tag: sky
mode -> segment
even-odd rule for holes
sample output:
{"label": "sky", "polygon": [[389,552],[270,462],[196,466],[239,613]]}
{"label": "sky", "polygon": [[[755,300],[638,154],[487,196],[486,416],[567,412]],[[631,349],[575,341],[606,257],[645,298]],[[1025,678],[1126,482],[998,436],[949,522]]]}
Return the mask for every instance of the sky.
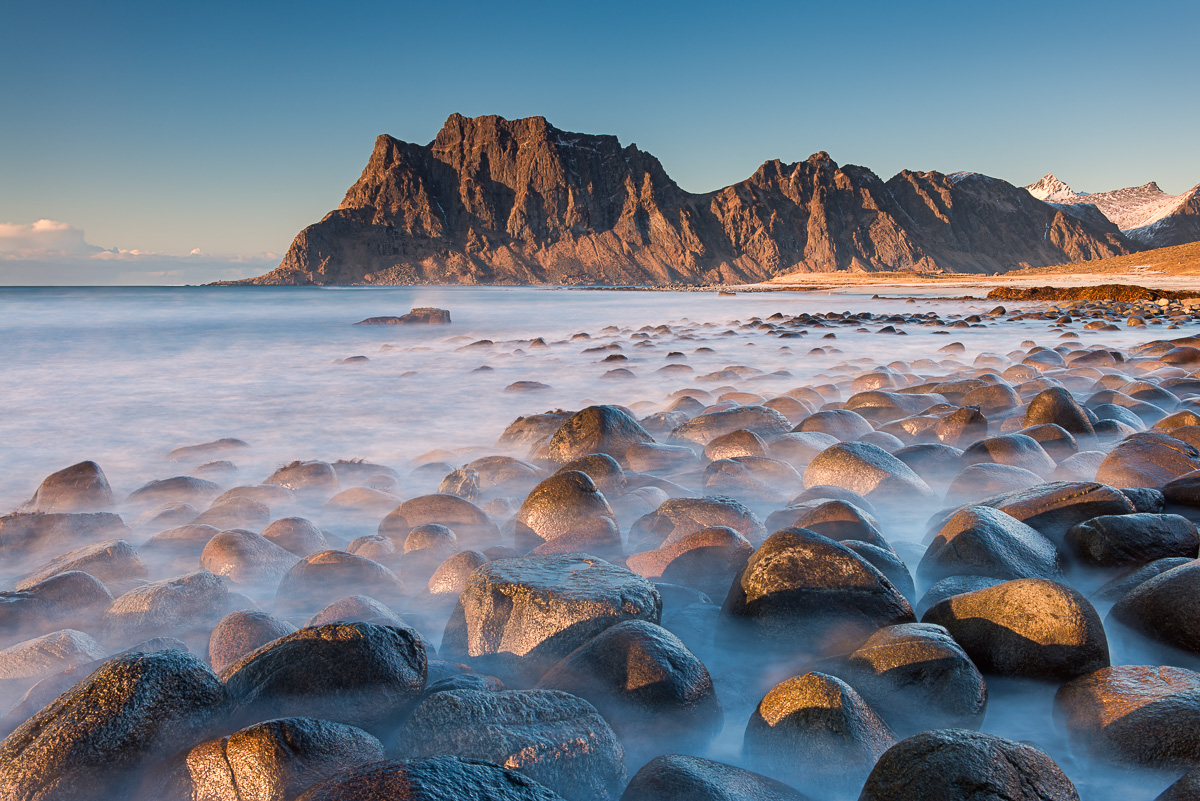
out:
{"label": "sky", "polygon": [[380,132],[418,143],[431,141],[449,114],[545,117],[562,130],[612,134],[656,155],[682,188],[701,193],[743,180],[768,158],[796,162],[819,150],[887,177],[902,169],[981,172],[1024,185],[1052,171],[1078,191],[1099,191],[1155,181],[1167,192],[1180,193],[1200,181],[1200,63],[1194,57],[1200,2],[854,2],[437,2],[257,3],[21,2],[3,0],[0,64],[7,79],[0,100],[0,283],[178,283],[256,275],[274,267],[298,231],[324,216],[357,178]]}

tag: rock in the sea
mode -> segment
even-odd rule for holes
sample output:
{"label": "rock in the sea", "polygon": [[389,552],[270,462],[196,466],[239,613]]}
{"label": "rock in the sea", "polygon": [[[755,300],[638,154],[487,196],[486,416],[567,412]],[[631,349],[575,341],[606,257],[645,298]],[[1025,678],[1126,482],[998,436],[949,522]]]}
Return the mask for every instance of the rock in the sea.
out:
{"label": "rock in the sea", "polygon": [[950,576],[983,576],[1006,580],[1022,578],[1058,579],[1062,577],[1059,553],[1053,543],[1036,530],[1001,511],[987,506],[971,506],[960,511],[946,521],[926,551],[917,569],[918,576],[924,581],[931,583]]}
{"label": "rock in the sea", "polygon": [[219,533],[210,539],[203,549],[200,561],[203,568],[216,575],[224,576],[234,584],[253,585],[263,584],[268,585],[276,584],[299,560],[297,556],[261,535],[241,529],[233,529]]}
{"label": "rock in the sea", "polygon": [[434,596],[458,596],[465,588],[470,576],[476,569],[489,561],[486,555],[478,551],[468,550],[458,552],[441,563],[431,576],[427,584],[428,591]]}
{"label": "rock in the sea", "polygon": [[148,507],[169,502],[187,503],[200,509],[220,493],[220,487],[216,483],[191,476],[177,476],[165,479],[150,481],[132,492],[127,499],[127,503]]}
{"label": "rock in the sea", "polygon": [[1200,449],[1162,432],[1144,432],[1128,436],[1109,453],[1100,466],[1096,476],[1097,481],[1117,487],[1144,487],[1157,488],[1196,470],[1200,470]]}
{"label": "rock in the sea", "polygon": [[377,738],[360,729],[331,721],[300,717],[289,717],[252,725],[227,736],[197,744],[174,762],[167,778],[155,790],[157,797],[193,801],[291,801],[306,790],[345,770],[381,761],[386,758],[385,749]]}
{"label": "rock in the sea", "polygon": [[1107,638],[1099,617],[1089,601],[1074,588],[1050,580],[1031,578],[1010,581],[951,597],[933,606],[922,616],[922,622],[943,626],[983,673],[1049,681],[1065,681],[1109,665]]}
{"label": "rock in the sea", "polygon": [[804,529],[790,528],[773,534],[752,556],[735,580],[722,608],[723,625],[719,633],[733,642],[753,643],[756,648],[787,653],[833,646],[845,640],[864,637],[882,626],[916,621],[907,600],[880,571],[845,545]]}
{"label": "rock in the sea", "polygon": [[1099,758],[1123,764],[1164,769],[1200,767],[1200,742],[1194,735],[1200,724],[1200,674],[1182,668],[1124,665],[1103,668],[1063,684],[1057,691],[1054,702],[1054,714],[1074,741]]}
{"label": "rock in the sea", "polygon": [[674,539],[654,550],[630,555],[626,560],[626,565],[635,572],[649,578],[693,588],[715,597],[724,597],[734,579],[744,566],[754,548],[742,534],[726,526],[714,526]]}
{"label": "rock in the sea", "polygon": [[252,722],[291,716],[313,717],[353,725],[381,735],[394,729],[415,704],[425,688],[427,665],[426,649],[418,634],[411,629],[362,623],[333,623],[300,630],[272,641],[227,667],[221,674],[239,721]]}
{"label": "rock in the sea", "polygon": [[1136,513],[1127,515],[1100,516],[1076,525],[1067,531],[1064,537],[1064,544],[1069,553],[1086,565],[1105,568],[1124,568],[1138,566],[1163,558],[1178,557],[1196,558],[1200,547],[1200,536],[1194,523],[1181,515]]}
{"label": "rock in the sea", "polygon": [[1094,482],[1074,482],[1061,481],[1047,483],[981,500],[979,504],[996,508],[1037,530],[1057,545],[1061,544],[1064,533],[1074,525],[1098,516],[1130,514],[1137,511],[1127,496],[1115,488]]}
{"label": "rock in the sea", "polygon": [[169,650],[152,653],[136,653],[112,658],[19,727],[0,744],[0,787],[5,801],[49,801],[60,798],[75,801],[110,801],[114,798],[130,798],[137,792],[145,770],[169,755],[203,740],[222,719],[228,706],[225,689],[210,669],[195,657],[182,651]]}
{"label": "rock in the sea", "polygon": [[56,472],[45,478],[32,498],[26,505],[26,509],[48,513],[94,512],[110,508],[114,501],[113,493],[101,468],[93,461],[84,461]]}
{"label": "rock in the sea", "polygon": [[1200,610],[1200,561],[1194,560],[1161,573],[1135,586],[1116,602],[1109,613],[1109,619],[1117,621],[1153,641],[1163,643],[1193,655],[1200,655],[1200,628],[1196,624]]}
{"label": "rock in the sea", "polygon": [[127,540],[111,540],[80,547],[62,554],[35,569],[16,582],[15,589],[23,590],[61,573],[72,571],[84,572],[106,584],[116,584],[124,580],[146,577],[147,569],[134,548]]}
{"label": "rock in the sea", "polygon": [[662,597],[649,581],[627,569],[584,554],[527,557],[489,562],[472,573],[446,626],[440,650],[444,658],[466,662],[482,672],[496,676],[515,686],[534,684],[553,664],[609,627],[626,620],[646,620],[656,624],[661,621]]}
{"label": "rock in the sea", "polygon": [[1080,801],[1072,783],[1050,757],[1036,748],[993,735],[962,729],[940,729],[921,733],[901,741],[883,754],[866,780],[858,801],[1034,801]]}
{"label": "rock in the sea", "polygon": [[918,503],[933,501],[934,494],[927,484],[904,463],[877,446],[862,442],[843,442],[826,449],[810,463],[803,476],[804,486],[828,485],[840,487],[853,491],[871,500],[886,499],[893,502]]}
{"label": "rock in the sea", "polygon": [[761,544],[767,534],[767,530],[757,516],[747,507],[734,499],[716,496],[693,498],[673,498],[660,505],[655,511],[641,517],[630,527],[630,544],[644,548],[656,548],[708,528],[720,526],[726,526],[739,532],[753,545]]}
{"label": "rock in the sea", "polygon": [[537,688],[561,690],[586,699],[609,721],[629,753],[641,759],[676,750],[701,751],[720,730],[724,715],[707,668],[672,632],[645,620],[631,620],[612,626],[559,661],[542,676]]}
{"label": "rock in the sea", "polygon": [[844,793],[859,786],[881,755],[898,741],[893,732],[852,687],[836,677],[817,672],[811,672],[787,680],[773,687],[760,702],[745,730],[743,753],[750,766],[767,775],[819,796]]}
{"label": "rock in the sea", "polygon": [[126,645],[154,637],[174,637],[188,643],[206,643],[212,628],[228,611],[229,594],[225,582],[219,577],[207,571],[202,570],[136,587],[115,599],[102,616],[109,638],[117,645]]}
{"label": "rock in the sea", "polygon": [[342,551],[325,551],[307,556],[298,562],[283,576],[276,593],[276,613],[284,617],[307,618],[330,603],[355,594],[364,594],[390,605],[400,605],[404,597],[401,581],[389,568],[372,560]]}
{"label": "rock in the sea", "polygon": [[17,591],[0,592],[0,643],[23,639],[63,628],[89,630],[112,602],[112,596],[102,582],[87,574],[79,571],[67,571]]}
{"label": "rock in the sea", "polygon": [[296,627],[282,620],[273,617],[262,611],[248,610],[238,610],[226,615],[213,629],[208,640],[208,660],[215,673],[220,674],[228,667],[265,644],[296,631]]}
{"label": "rock in the sea", "polygon": [[782,783],[751,771],[700,757],[680,754],[671,754],[657,757],[642,767],[630,781],[619,801],[809,801],[802,793]]}
{"label": "rock in the sea", "polygon": [[573,415],[560,425],[548,442],[548,459],[557,464],[565,464],[573,460],[590,454],[601,453],[609,455],[619,462],[623,462],[625,451],[633,445],[654,442],[653,438],[634,418],[618,407],[601,405],[588,407]]}
{"label": "rock in the sea", "polygon": [[692,444],[706,446],[715,439],[742,430],[750,432],[764,439],[769,440],[792,429],[792,425],[784,415],[773,409],[761,406],[751,405],[703,413],[684,423],[672,431],[670,439],[673,444]]}
{"label": "rock in the sea", "polygon": [[306,462],[295,461],[279,468],[262,483],[279,486],[295,492],[319,493],[331,496],[339,490],[339,482],[335,469],[329,463],[315,460]]}
{"label": "rock in the sea", "polygon": [[430,307],[420,307],[411,309],[409,313],[398,316],[386,316],[367,318],[355,324],[357,325],[402,325],[411,324],[444,325],[451,323],[450,314],[448,310]]}
{"label": "rock in the sea", "polygon": [[486,760],[524,774],[561,795],[566,801],[607,801],[618,797],[627,779],[622,744],[605,720],[588,701],[557,690],[529,690],[490,692],[470,690],[455,690],[431,694],[420,703],[398,735],[396,751],[416,757],[447,755]]}
{"label": "rock in the sea", "polygon": [[39,561],[55,557],[69,550],[104,540],[123,539],[131,534],[119,515],[107,512],[83,513],[35,513],[11,513],[0,518],[0,555],[11,570],[30,569]]}
{"label": "rock in the sea", "polygon": [[261,533],[266,539],[299,557],[305,557],[317,552],[327,550],[329,546],[325,535],[307,519],[294,517],[277,519],[268,525]]}
{"label": "rock in the sea", "polygon": [[13,645],[0,651],[0,705],[8,707],[42,678],[79,665],[102,659],[108,653],[92,637],[81,631],[65,629],[36,637]]}
{"label": "rock in the sea", "polygon": [[620,536],[613,510],[590,476],[581,471],[557,472],[534,487],[522,504],[515,519],[515,531],[518,548],[526,544],[532,548],[543,542],[552,542],[565,538],[572,539],[575,551],[600,553],[620,550]]}
{"label": "rock in the sea", "polygon": [[393,799],[403,801],[563,801],[559,795],[525,775],[483,760],[463,759],[456,756],[439,756],[426,759],[383,761],[344,771],[305,792],[295,801],[381,801]]}
{"label": "rock in the sea", "polygon": [[1094,435],[1094,428],[1086,413],[1069,391],[1061,387],[1051,387],[1041,392],[1029,402],[1024,418],[1024,427],[1028,428],[1036,425],[1055,424],[1074,435]]}
{"label": "rock in the sea", "polygon": [[427,524],[439,524],[451,529],[462,547],[482,549],[492,546],[500,540],[500,532],[495,523],[484,511],[471,502],[453,495],[433,494],[410,499],[397,507],[380,522],[378,532],[393,539],[398,545],[402,544],[412,529]]}

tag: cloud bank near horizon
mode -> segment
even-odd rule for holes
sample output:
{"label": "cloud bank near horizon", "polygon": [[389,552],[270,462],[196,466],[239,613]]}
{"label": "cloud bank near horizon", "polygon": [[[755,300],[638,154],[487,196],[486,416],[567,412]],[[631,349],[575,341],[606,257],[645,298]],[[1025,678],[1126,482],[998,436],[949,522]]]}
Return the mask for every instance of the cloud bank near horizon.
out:
{"label": "cloud bank near horizon", "polygon": [[261,274],[279,262],[281,256],[270,252],[246,255],[207,254],[196,247],[185,255],[117,248],[105,249],[87,242],[84,231],[64,221],[41,219],[31,223],[0,223],[0,285],[19,286],[84,286],[201,284],[219,280],[235,280]]}

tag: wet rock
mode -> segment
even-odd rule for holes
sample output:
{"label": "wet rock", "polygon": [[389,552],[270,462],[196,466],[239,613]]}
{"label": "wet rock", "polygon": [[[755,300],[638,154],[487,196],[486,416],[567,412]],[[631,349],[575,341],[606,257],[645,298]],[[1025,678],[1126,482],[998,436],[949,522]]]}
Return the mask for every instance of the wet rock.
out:
{"label": "wet rock", "polygon": [[381,521],[378,531],[398,542],[402,542],[413,528],[430,523],[443,525],[453,530],[462,547],[486,547],[500,541],[500,532],[496,525],[482,509],[470,502],[452,495],[433,494],[410,499],[396,508]]}
{"label": "wet rock", "polygon": [[276,545],[300,557],[306,557],[313,553],[328,550],[328,542],[324,534],[307,519],[295,517],[288,517],[274,521],[262,531],[262,536]]}
{"label": "wet rock", "polygon": [[[437,494],[452,495],[473,502],[479,501],[481,497],[478,472],[468,467],[463,467],[455,470],[446,476],[439,484],[437,490]],[[387,514],[390,510],[383,510],[383,514]]]}
{"label": "wet rock", "polygon": [[1091,597],[1097,601],[1114,603],[1135,587],[1140,584],[1166,571],[1194,560],[1184,557],[1169,558],[1159,559],[1131,570],[1115,578],[1094,591]]}
{"label": "wet rock", "polygon": [[1002,493],[1017,491],[1042,484],[1042,478],[1036,474],[1022,468],[992,463],[976,463],[963,468],[947,488],[945,500],[946,504],[952,507],[970,503]]}
{"label": "wet rock", "polygon": [[750,509],[734,499],[723,497],[700,497],[696,498],[673,498],[663,503],[657,510],[638,519],[631,528],[629,539],[632,546],[641,548],[652,549],[705,529],[718,526],[726,526],[739,532],[753,544],[761,544],[767,533],[761,521]]}
{"label": "wet rock", "polygon": [[952,597],[933,606],[922,616],[922,622],[944,626],[983,673],[1049,681],[1065,681],[1109,665],[1107,638],[1099,617],[1089,601],[1074,588],[1046,579],[1019,579]]}
{"label": "wet rock", "polygon": [[891,454],[908,466],[931,486],[943,486],[949,484],[960,470],[963,450],[939,443],[920,443],[896,450]]}
{"label": "wet rock", "polygon": [[644,620],[630,620],[612,626],[559,661],[542,676],[537,688],[564,691],[588,700],[611,724],[632,758],[640,759],[675,750],[702,750],[721,729],[724,715],[709,674],[703,663],[670,631]]}
{"label": "wet rock", "polygon": [[862,697],[894,730],[903,736],[934,728],[949,727],[978,729],[983,721],[987,704],[987,687],[977,667],[943,627],[925,623],[910,623],[881,628],[849,655],[818,661],[815,668],[840,678],[856,689]]}
{"label": "wet rock", "polygon": [[[619,463],[612,457],[606,454],[589,454],[564,464],[555,473],[562,473],[574,470],[584,473],[592,479],[600,493],[616,495],[624,491],[626,484],[626,477]],[[538,475],[532,479],[524,489],[526,493],[540,482],[542,476]],[[632,446],[632,449],[641,446]]]}
{"label": "wet rock", "polygon": [[447,624],[441,646],[443,657],[463,662],[516,686],[533,684],[553,664],[612,625],[635,618],[660,623],[662,603],[659,593],[646,579],[626,569],[584,554],[523,557],[487,563],[472,573]]}
{"label": "wet rock", "polygon": [[178,526],[186,525],[193,522],[201,513],[189,504],[177,502],[169,502],[152,507],[136,517],[132,525],[135,530],[159,532],[165,529]]}
{"label": "wet rock", "polygon": [[858,636],[865,636],[880,626],[914,621],[909,601],[872,565],[845,546],[813,532],[792,527],[773,534],[749,559],[746,566],[735,580],[722,606],[722,627],[719,634],[732,641],[745,641],[770,651],[819,648]]}
{"label": "wet rock", "polygon": [[456,596],[464,590],[470,576],[476,569],[489,561],[485,555],[477,551],[467,550],[458,553],[446,559],[433,573],[427,584],[427,588],[430,594],[437,596]]}
{"label": "wet rock", "polygon": [[221,532],[210,539],[204,548],[200,559],[201,567],[216,575],[223,576],[233,583],[242,585],[275,584],[298,562],[297,556],[262,536],[248,531],[235,529]]}
{"label": "wet rock", "polygon": [[113,505],[114,497],[107,480],[99,465],[92,461],[84,461],[56,472],[45,478],[32,498],[24,507],[30,510],[48,513],[92,512],[108,509]]}
{"label": "wet rock", "polygon": [[296,631],[296,627],[264,612],[255,610],[238,610],[227,615],[213,628],[208,641],[208,660],[214,671],[218,674],[247,655],[265,644]]}
{"label": "wet rock", "polygon": [[285,617],[307,618],[330,603],[355,594],[365,594],[388,605],[400,605],[403,600],[403,590],[400,580],[390,569],[372,560],[344,552],[331,550],[313,554],[299,561],[282,577],[276,595],[276,613]]}
{"label": "wet rock", "polygon": [[1165,505],[1165,498],[1161,490],[1150,488],[1127,488],[1121,488],[1122,493],[1128,498],[1133,505],[1136,512],[1158,514],[1163,512]]}
{"label": "wet rock", "polygon": [[959,576],[947,577],[938,581],[931,586],[920,599],[915,609],[916,615],[922,619],[926,611],[947,598],[1000,584],[1003,580],[979,576]]}
{"label": "wet rock", "polygon": [[358,728],[328,721],[299,717],[290,717],[253,725],[222,738],[207,741],[192,748],[173,765],[174,771],[157,797],[201,801],[290,801],[306,790],[345,770],[385,760],[387,754],[379,740]]}
{"label": "wet rock", "polygon": [[148,507],[170,502],[187,503],[197,507],[204,506],[220,493],[220,487],[216,483],[191,476],[179,476],[160,480],[151,481],[131,493],[127,499],[128,503]]}
{"label": "wet rock", "polygon": [[1200,450],[1191,445],[1161,432],[1148,432],[1128,436],[1111,451],[1100,466],[1096,477],[1097,481],[1119,487],[1146,487],[1157,488],[1200,468]]}
{"label": "wet rock", "polygon": [[740,430],[748,431],[767,441],[792,429],[792,425],[785,416],[776,410],[761,406],[751,405],[704,413],[684,423],[672,432],[670,442],[674,444],[694,443],[705,447],[713,440]]}
{"label": "wet rock", "polygon": [[1067,531],[1064,537],[1066,550],[1082,563],[1093,567],[1118,568],[1142,565],[1162,558],[1175,557],[1196,558],[1200,544],[1195,523],[1180,515],[1137,513],[1128,515],[1100,516],[1076,525]]}
{"label": "wet rock", "polygon": [[626,781],[623,746],[606,722],[588,701],[554,689],[492,692],[457,690],[432,694],[419,705],[398,736],[397,751],[419,757],[451,754],[470,759],[482,759],[511,768],[555,791],[569,801],[600,801],[617,798]]}
{"label": "wet rock", "polygon": [[1045,424],[1055,424],[1074,435],[1094,435],[1094,430],[1092,424],[1084,410],[1074,398],[1069,391],[1061,387],[1052,387],[1039,393],[1029,402],[1024,419],[1024,428]]}
{"label": "wet rock", "polygon": [[379,801],[383,799],[402,799],[406,801],[448,801],[452,799],[486,799],[490,801],[563,801],[558,794],[522,774],[486,761],[460,758],[456,756],[439,756],[427,759],[384,761],[344,771],[304,793],[295,801]]}
{"label": "wet rock", "polygon": [[542,414],[519,417],[507,427],[497,442],[497,446],[511,448],[527,447],[550,437],[573,413],[559,410]]}
{"label": "wet rock", "polygon": [[29,638],[61,628],[92,629],[102,612],[112,603],[112,596],[101,582],[88,574],[76,570],[60,573],[20,590],[0,593],[0,643]]}
{"label": "wet rock", "polygon": [[737,430],[711,440],[704,448],[704,456],[711,461],[744,456],[756,456],[761,457],[767,455],[767,446],[764,440],[759,435],[747,430]]}
{"label": "wet rock", "polygon": [[1031,527],[996,509],[984,506],[972,506],[959,511],[945,523],[927,549],[917,569],[918,576],[925,582],[932,583],[950,576],[984,576],[1004,580],[1027,578],[1062,579],[1060,555],[1052,542]]}
{"label": "wet rock", "polygon": [[1109,619],[1117,621],[1151,640],[1166,644],[1192,655],[1200,654],[1200,629],[1194,624],[1200,612],[1200,561],[1194,560],[1168,570],[1135,586],[1116,602],[1110,612]]}
{"label": "wet rock", "polygon": [[750,766],[806,791],[820,794],[843,793],[858,786],[881,755],[898,741],[889,727],[848,684],[835,677],[814,671],[779,683],[766,694],[749,720],[745,733],[743,753]]}
{"label": "wet rock", "polygon": [[332,495],[339,490],[339,481],[333,466],[324,461],[295,461],[281,467],[264,480],[263,484],[276,485],[297,492],[308,492]]}
{"label": "wet rock", "polygon": [[1125,495],[1112,487],[1093,482],[1051,482],[981,500],[979,504],[996,508],[1036,529],[1057,545],[1061,544],[1066,531],[1074,525],[1097,516],[1128,514],[1137,511]]}
{"label": "wet rock", "polygon": [[93,638],[81,631],[65,629],[36,637],[0,650],[0,704],[7,708],[30,688],[45,676],[82,664],[102,659],[107,653]]}
{"label": "wet rock", "polygon": [[855,540],[846,540],[841,543],[881,572],[903,596],[911,602],[917,597],[912,575],[907,566],[889,545],[882,546]]}
{"label": "wet rock", "polygon": [[209,459],[217,455],[230,453],[249,447],[249,444],[242,440],[230,437],[226,437],[213,441],[197,445],[180,447],[172,450],[165,457],[170,461],[196,463]]}
{"label": "wet rock", "polygon": [[670,474],[691,470],[700,467],[703,462],[690,447],[652,443],[643,443],[631,446],[625,453],[625,459],[631,470],[639,472],[650,472]]}
{"label": "wet rock", "polygon": [[391,731],[413,707],[425,687],[427,659],[422,639],[412,629],[361,623],[332,623],[299,630],[262,646],[225,669],[221,675],[239,720],[250,722],[290,716],[313,717],[359,727],[379,735]]}
{"label": "wet rock", "polygon": [[794,430],[800,433],[806,433],[810,432],[826,434],[844,442],[856,440],[874,430],[870,423],[860,415],[851,410],[837,409],[820,411],[803,420]]}
{"label": "wet rock", "polygon": [[1047,475],[1056,468],[1056,464],[1037,441],[1028,435],[1018,433],[991,437],[982,440],[965,449],[962,458],[963,466],[988,462],[1021,468],[1041,476]]}
{"label": "wet rock", "polygon": [[890,421],[922,413],[931,407],[946,402],[945,397],[935,394],[910,394],[877,390],[869,390],[854,394],[845,403],[845,409],[854,412],[869,421],[882,422]]}
{"label": "wet rock", "polygon": [[927,484],[905,464],[877,446],[859,442],[843,442],[829,448],[816,457],[805,471],[803,478],[804,486],[831,485],[851,490],[871,500],[881,498],[909,502],[931,501],[935,496]]}
{"label": "wet rock", "polygon": [[408,627],[402,618],[389,608],[372,598],[362,595],[356,595],[334,602],[317,613],[305,623],[305,627],[310,628],[330,623],[354,623],[361,622],[384,626]]}
{"label": "wet rock", "polygon": [[807,466],[818,454],[839,441],[837,438],[825,433],[813,431],[811,432],[794,432],[782,434],[770,443],[768,453],[771,458],[786,462],[799,470]]}
{"label": "wet rock", "polygon": [[270,510],[267,505],[251,498],[243,497],[232,497],[223,501],[215,502],[206,510],[191,522],[196,525],[210,525],[221,530],[234,529],[250,529],[256,531],[261,530],[270,520]]}
{"label": "wet rock", "polygon": [[57,556],[63,552],[99,541],[124,538],[131,534],[119,516],[105,512],[92,513],[16,513],[0,517],[0,554],[11,569],[19,569],[20,564],[32,567],[36,560],[43,560]]}
{"label": "wet rock", "polygon": [[604,453],[621,462],[626,450],[635,444],[653,442],[651,435],[632,417],[621,409],[614,406],[589,406],[564,421],[550,438],[548,445],[549,460],[560,465],[589,454]]}
{"label": "wet rock", "polygon": [[807,797],[787,785],[751,771],[695,756],[672,754],[657,757],[642,767],[630,781],[619,801],[807,801]]}
{"label": "wet rock", "polygon": [[620,550],[620,538],[614,514],[605,497],[587,474],[577,471],[568,471],[555,474],[537,485],[529,494],[518,511],[515,524],[515,532],[518,550],[524,546],[535,547],[539,544],[582,533],[588,538],[588,542],[601,550]]}
{"label": "wet rock", "polygon": [[115,797],[133,797],[145,769],[172,753],[206,737],[227,709],[225,689],[205,664],[187,653],[172,650],[121,656],[108,661],[15,730],[0,745],[0,785],[12,799],[70,798],[79,801],[107,801]]}
{"label": "wet rock", "polygon": [[252,499],[269,507],[284,506],[294,502],[296,493],[287,487],[266,483],[262,484],[238,486],[226,491],[213,500],[213,504],[223,502],[233,498],[243,497]]}
{"label": "wet rock", "polygon": [[1073,785],[1049,756],[1030,746],[992,735],[961,729],[939,729],[918,734],[903,740],[883,754],[868,777],[860,795],[860,801],[1019,801],[1078,801],[1079,797]]}
{"label": "wet rock", "polygon": [[84,572],[107,584],[114,584],[123,580],[144,577],[147,573],[146,567],[131,544],[125,540],[111,540],[81,547],[67,552],[38,567],[15,583],[15,589],[23,590],[61,573],[72,571]]}
{"label": "wet rock", "polygon": [[1122,764],[1168,769],[1200,766],[1200,745],[1193,733],[1200,722],[1200,674],[1182,668],[1123,665],[1100,669],[1066,683],[1057,690],[1054,702],[1055,718],[1068,732],[1073,742],[1102,759]]}
{"label": "wet rock", "polygon": [[754,549],[750,542],[739,532],[726,526],[717,526],[704,529],[672,540],[653,550],[631,555],[625,560],[628,568],[645,577],[697,589],[707,594],[722,598],[727,593],[733,580],[743,567]]}
{"label": "wet rock", "polygon": [[986,415],[1001,413],[1017,407],[1021,405],[1020,398],[1012,387],[1007,384],[1001,383],[979,388],[972,390],[963,396],[960,402],[963,407],[975,406]]}
{"label": "wet rock", "polygon": [[102,621],[110,639],[117,644],[127,644],[154,637],[174,637],[190,644],[206,642],[213,626],[228,612],[229,594],[225,583],[221,578],[207,571],[202,570],[146,584],[131,590],[116,598],[104,613]]}

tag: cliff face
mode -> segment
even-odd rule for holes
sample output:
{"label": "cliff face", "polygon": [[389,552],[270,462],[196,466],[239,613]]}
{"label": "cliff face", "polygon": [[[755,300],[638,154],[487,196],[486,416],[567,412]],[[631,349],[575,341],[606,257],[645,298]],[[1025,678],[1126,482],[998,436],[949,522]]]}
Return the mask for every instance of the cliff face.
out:
{"label": "cliff face", "polygon": [[631,284],[751,282],[793,272],[909,270],[991,272],[1127,253],[1134,245],[1111,225],[1099,225],[1071,216],[1002,181],[971,174],[901,173],[885,183],[864,167],[839,166],[821,152],[798,164],[765,163],[747,180],[708,194],[683,192],[654,157],[612,137],[562,132],[539,117],[516,120],[452,115],[430,146],[413,145],[380,135],[365,169],[336,210],[299,233],[278,269],[249,281],[262,284],[562,283]]}

